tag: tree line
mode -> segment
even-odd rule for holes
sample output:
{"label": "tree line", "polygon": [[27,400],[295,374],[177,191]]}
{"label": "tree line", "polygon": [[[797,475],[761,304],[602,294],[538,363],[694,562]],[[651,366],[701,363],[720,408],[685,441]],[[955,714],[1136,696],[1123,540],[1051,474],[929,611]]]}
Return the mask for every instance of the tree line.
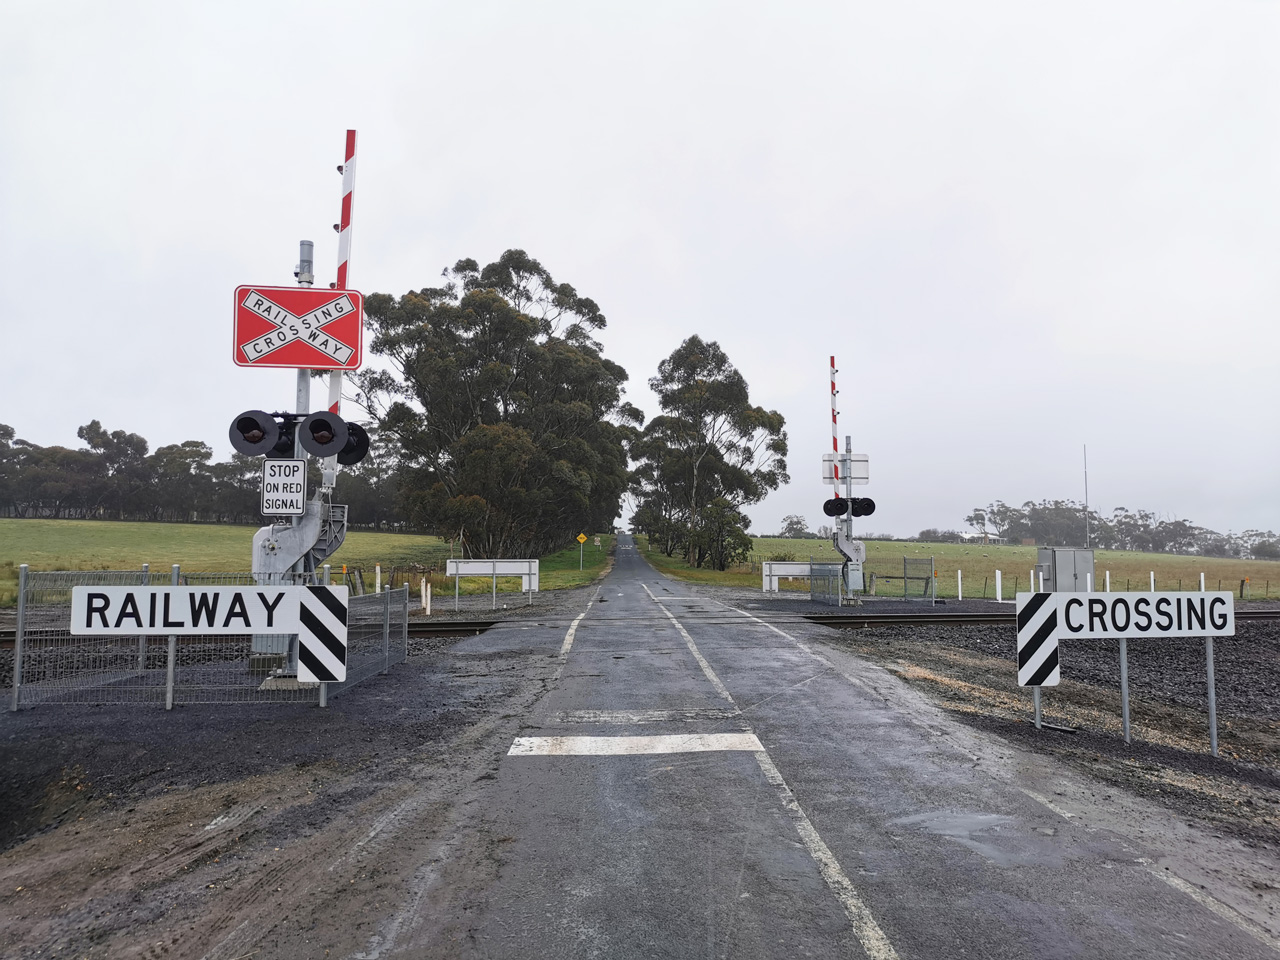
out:
{"label": "tree line", "polygon": [[[1251,529],[1240,533],[1220,533],[1185,519],[1162,517],[1151,511],[1117,507],[1107,516],[1072,500],[1046,500],[1038,502],[1028,501],[1019,506],[1012,506],[998,500],[974,510],[963,519],[975,532],[994,535],[1014,543],[1029,539],[1040,545],[1070,546],[1146,552],[1190,554],[1219,557],[1253,557],[1263,559],[1280,559],[1280,541],[1274,532]],[[928,533],[939,534],[938,539],[945,539],[944,531],[921,531],[921,539]]]}
{"label": "tree line", "polygon": [[[724,568],[750,551],[745,508],[785,482],[787,442],[782,415],[750,404],[748,385],[718,344],[692,335],[661,363],[651,383],[662,410],[651,422],[625,398],[626,370],[606,356],[595,335],[607,325],[600,307],[521,250],[509,250],[488,266],[466,258],[443,272],[443,282],[396,296],[376,292],[365,299],[371,352],[383,360],[350,378],[354,404],[366,415],[374,450],[361,464],[340,472],[334,500],[348,503],[351,524],[434,533],[461,543],[465,552],[478,557],[538,556],[569,545],[578,534],[611,529],[629,496],[635,502],[636,527],[670,555],[678,553],[694,565]],[[94,421],[77,431],[84,448],[42,447],[17,437],[13,428],[0,425],[0,516],[258,523],[260,460],[238,454],[216,463],[208,444],[196,439],[152,449],[144,437]]]}
{"label": "tree line", "polygon": [[[261,459],[234,453],[228,461],[214,462],[210,445],[196,440],[161,446],[153,451],[143,436],[120,429],[109,431],[96,419],[76,431],[84,447],[41,446],[17,437],[14,427],[0,423],[0,517],[82,519],[255,524],[265,521],[259,511]],[[404,515],[398,504],[396,474],[375,457],[338,475],[337,500],[351,504],[355,525],[386,528],[404,525]],[[315,466],[308,487],[313,490],[321,479]]]}

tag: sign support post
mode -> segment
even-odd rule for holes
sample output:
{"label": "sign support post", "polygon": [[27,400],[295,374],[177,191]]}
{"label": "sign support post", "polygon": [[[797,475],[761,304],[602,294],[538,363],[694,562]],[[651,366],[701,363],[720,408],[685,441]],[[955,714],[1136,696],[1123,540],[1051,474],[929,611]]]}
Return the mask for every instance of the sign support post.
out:
{"label": "sign support post", "polygon": [[1211,754],[1215,757],[1219,756],[1216,713],[1216,702],[1213,647],[1213,636],[1205,636],[1209,721]]}
{"label": "sign support post", "polygon": [[1129,693],[1127,658],[1127,641],[1125,637],[1120,637],[1119,642],[1120,670],[1122,716],[1123,737],[1126,744],[1131,743]]}

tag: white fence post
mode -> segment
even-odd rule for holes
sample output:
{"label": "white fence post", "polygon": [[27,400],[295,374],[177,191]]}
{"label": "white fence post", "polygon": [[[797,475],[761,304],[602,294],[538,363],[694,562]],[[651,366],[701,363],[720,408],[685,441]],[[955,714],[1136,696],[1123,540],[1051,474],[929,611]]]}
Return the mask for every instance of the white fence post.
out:
{"label": "white fence post", "polygon": [[375,593],[379,595],[382,591],[381,582],[381,573],[380,564],[375,564]]}
{"label": "white fence post", "polygon": [[1111,592],[1110,581],[1110,573],[1108,569],[1105,573],[1105,592]]}
{"label": "white fence post", "polygon": [[1002,602],[1002,573],[998,568],[995,572],[995,583],[996,599],[998,602]]}
{"label": "white fence post", "polygon": [[1151,592],[1155,593],[1155,582],[1154,571],[1150,571],[1150,586]]}
{"label": "white fence post", "polygon": [[963,599],[962,584],[962,571],[957,568],[957,600],[959,601]]}

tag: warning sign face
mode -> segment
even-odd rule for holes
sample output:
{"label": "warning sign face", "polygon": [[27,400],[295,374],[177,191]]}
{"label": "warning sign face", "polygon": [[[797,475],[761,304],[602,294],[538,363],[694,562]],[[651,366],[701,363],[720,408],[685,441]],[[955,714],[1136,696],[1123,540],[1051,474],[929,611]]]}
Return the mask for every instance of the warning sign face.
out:
{"label": "warning sign face", "polygon": [[363,297],[356,291],[297,287],[240,286],[235,291],[234,324],[234,362],[239,366],[354,370],[360,367],[362,358]]}

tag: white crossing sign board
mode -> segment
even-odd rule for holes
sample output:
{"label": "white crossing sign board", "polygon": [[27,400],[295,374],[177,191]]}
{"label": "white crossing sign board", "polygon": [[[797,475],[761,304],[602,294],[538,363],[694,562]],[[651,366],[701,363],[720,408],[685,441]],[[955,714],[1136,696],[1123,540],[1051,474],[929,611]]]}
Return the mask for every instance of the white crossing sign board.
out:
{"label": "white crossing sign board", "polygon": [[299,679],[307,682],[345,680],[348,590],[345,586],[252,585],[248,586],[73,586],[70,633],[95,636],[296,634],[299,638]]}
{"label": "white crossing sign board", "polygon": [[303,516],[306,497],[306,473],[307,461],[302,459],[279,459],[265,458],[262,465],[261,500],[260,509],[263,516]]}
{"label": "white crossing sign board", "polygon": [[823,458],[823,483],[830,485],[837,485],[836,466],[839,468],[839,484],[847,480],[856,485],[864,485],[869,483],[869,455],[864,453],[842,453],[838,455],[834,453],[824,453]]}
{"label": "white crossing sign board", "polygon": [[1058,681],[1057,642],[1062,639],[1099,639],[1230,636],[1235,634],[1233,597],[1229,591],[1184,591],[1159,593],[1143,592],[1093,593],[1073,592],[1017,593],[1017,643],[1019,684],[1024,686],[1055,685]]}

